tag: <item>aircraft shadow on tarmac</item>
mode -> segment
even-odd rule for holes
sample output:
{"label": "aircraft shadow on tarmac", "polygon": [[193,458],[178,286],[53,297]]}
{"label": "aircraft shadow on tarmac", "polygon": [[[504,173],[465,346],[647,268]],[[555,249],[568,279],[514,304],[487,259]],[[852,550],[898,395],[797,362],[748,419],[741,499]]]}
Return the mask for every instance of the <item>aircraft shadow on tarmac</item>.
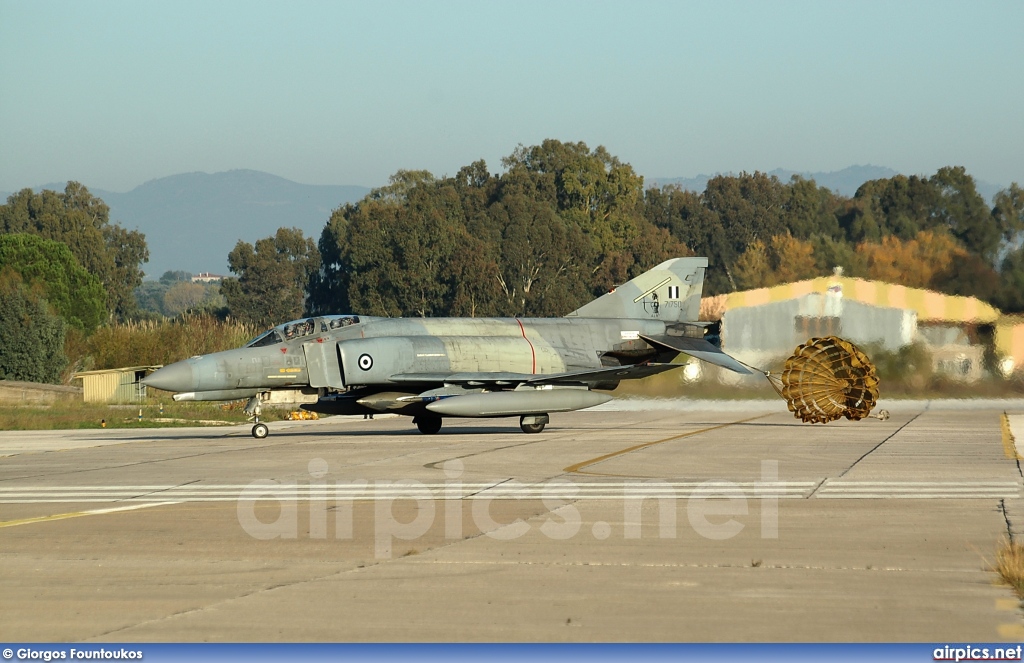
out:
{"label": "aircraft shadow on tarmac", "polygon": [[[334,430],[315,433],[309,430],[273,430],[274,438],[309,438],[316,434],[318,440],[327,437],[401,437],[414,436],[429,439],[437,439],[455,436],[508,434],[519,434],[519,426],[481,426],[477,427],[453,426],[426,437],[415,428],[405,429]],[[247,431],[224,433],[211,429],[200,434],[162,435],[158,437],[138,436],[118,438],[119,442],[172,441],[197,440],[217,440],[251,437]],[[807,424],[799,423],[739,422],[731,425],[737,427],[774,428],[797,428],[812,430]],[[572,430],[582,434],[589,430],[596,430],[600,427],[589,428],[578,426],[562,429],[550,426],[545,433],[557,433]],[[723,425],[722,421],[693,421],[686,424],[698,427]],[[690,431],[681,428],[678,433],[682,434]],[[542,435],[538,442],[542,441],[546,435]]]}
{"label": "aircraft shadow on tarmac", "polygon": [[[429,436],[425,436],[414,428],[391,430],[334,430],[314,433],[308,430],[273,430],[274,438],[304,438],[321,440],[332,437],[406,437],[411,436],[423,438],[427,440],[455,436],[499,434],[521,434],[519,427],[451,427]],[[149,442],[199,440],[252,439],[248,431],[241,431],[225,433],[212,431],[204,433],[195,433],[183,435],[139,436],[117,438],[117,442]],[[555,432],[559,428],[549,428],[548,431]],[[265,444],[271,445],[275,442],[271,440]]]}

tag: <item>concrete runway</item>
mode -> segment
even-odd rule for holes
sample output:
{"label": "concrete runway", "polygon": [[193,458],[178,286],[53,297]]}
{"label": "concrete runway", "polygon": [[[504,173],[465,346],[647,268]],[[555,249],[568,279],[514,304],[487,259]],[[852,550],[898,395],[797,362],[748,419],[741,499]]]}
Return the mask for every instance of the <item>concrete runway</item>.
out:
{"label": "concrete runway", "polygon": [[1015,596],[986,569],[999,542],[1011,535],[1024,540],[1022,477],[1013,435],[1024,445],[1024,402],[889,403],[893,418],[813,426],[797,423],[779,403],[612,403],[593,411],[555,415],[542,435],[521,434],[516,420],[448,420],[438,436],[421,436],[404,417],[272,423],[271,438],[256,442],[241,428],[0,433],[0,635],[4,641],[454,641],[983,641],[1024,639],[1024,622]]}

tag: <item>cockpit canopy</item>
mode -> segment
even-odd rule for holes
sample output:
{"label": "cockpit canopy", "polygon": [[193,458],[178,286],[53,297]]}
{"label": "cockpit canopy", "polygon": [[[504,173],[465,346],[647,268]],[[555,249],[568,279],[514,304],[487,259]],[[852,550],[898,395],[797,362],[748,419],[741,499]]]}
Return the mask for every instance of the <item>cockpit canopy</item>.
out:
{"label": "cockpit canopy", "polygon": [[360,323],[358,316],[352,315],[333,315],[331,316],[319,316],[296,320],[280,325],[259,335],[247,343],[245,347],[265,347],[291,340],[320,333],[325,333]]}

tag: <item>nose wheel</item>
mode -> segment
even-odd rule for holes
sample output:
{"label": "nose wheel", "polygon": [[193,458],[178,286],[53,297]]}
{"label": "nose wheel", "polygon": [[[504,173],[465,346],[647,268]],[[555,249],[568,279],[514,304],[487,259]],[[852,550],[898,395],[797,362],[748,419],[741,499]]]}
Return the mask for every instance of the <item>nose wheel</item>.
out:
{"label": "nose wheel", "polygon": [[266,424],[260,422],[259,418],[261,413],[261,404],[262,400],[261,395],[258,393],[248,401],[244,411],[250,415],[250,419],[254,424],[251,430],[251,435],[256,439],[265,439],[269,434],[269,429]]}

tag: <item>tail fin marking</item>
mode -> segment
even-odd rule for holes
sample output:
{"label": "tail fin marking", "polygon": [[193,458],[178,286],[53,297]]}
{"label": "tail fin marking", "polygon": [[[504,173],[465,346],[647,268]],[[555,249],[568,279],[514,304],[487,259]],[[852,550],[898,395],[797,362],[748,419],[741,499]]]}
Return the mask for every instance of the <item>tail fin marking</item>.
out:
{"label": "tail fin marking", "polygon": [[571,313],[566,317],[646,319],[658,319],[667,322],[694,322],[698,320],[704,275],[708,262],[706,257],[689,257],[668,260]]}

